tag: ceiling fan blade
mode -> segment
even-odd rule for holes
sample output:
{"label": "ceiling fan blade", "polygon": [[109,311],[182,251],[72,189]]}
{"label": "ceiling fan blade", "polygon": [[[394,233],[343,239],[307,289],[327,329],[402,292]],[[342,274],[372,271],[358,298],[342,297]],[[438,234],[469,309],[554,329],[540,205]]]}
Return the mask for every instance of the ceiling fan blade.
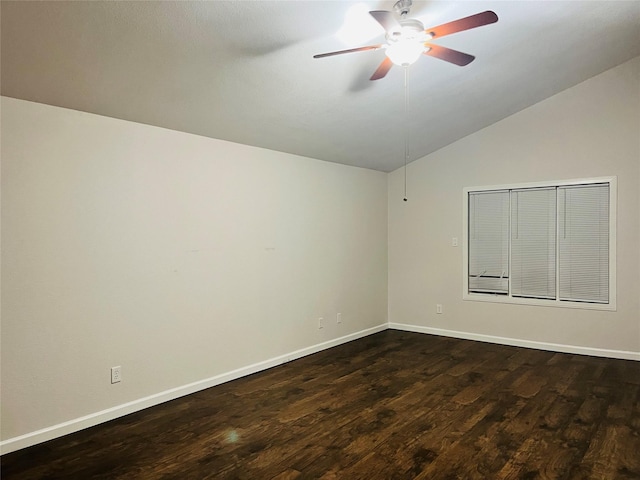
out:
{"label": "ceiling fan blade", "polygon": [[377,80],[385,77],[393,65],[393,62],[387,57],[386,57],[374,73],[370,78],[370,80]]}
{"label": "ceiling fan blade", "polygon": [[497,15],[492,11],[486,11],[463,18],[425,30],[428,33],[432,35],[432,38],[437,38],[441,37],[462,31],[494,23],[498,21]]}
{"label": "ceiling fan blade", "polygon": [[401,25],[396,19],[393,13],[389,11],[382,10],[378,11],[369,11],[370,15],[388,32],[399,31],[401,30]]}
{"label": "ceiling fan blade", "polygon": [[343,50],[314,55],[313,58],[322,58],[337,55],[356,52],[372,50],[377,50],[383,47],[381,43],[380,45],[373,45],[355,48]]}
{"label": "ceiling fan blade", "polygon": [[462,52],[438,45],[432,44],[425,44],[430,49],[424,53],[424,54],[452,63],[459,66],[465,66],[472,62],[476,57]]}

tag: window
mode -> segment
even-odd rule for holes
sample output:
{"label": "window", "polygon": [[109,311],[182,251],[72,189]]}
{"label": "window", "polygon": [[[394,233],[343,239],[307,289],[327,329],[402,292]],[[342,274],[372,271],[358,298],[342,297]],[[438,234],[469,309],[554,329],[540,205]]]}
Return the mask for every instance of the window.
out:
{"label": "window", "polygon": [[616,177],[495,187],[465,188],[464,193],[465,215],[464,229],[464,300],[474,300],[615,310],[615,213]]}

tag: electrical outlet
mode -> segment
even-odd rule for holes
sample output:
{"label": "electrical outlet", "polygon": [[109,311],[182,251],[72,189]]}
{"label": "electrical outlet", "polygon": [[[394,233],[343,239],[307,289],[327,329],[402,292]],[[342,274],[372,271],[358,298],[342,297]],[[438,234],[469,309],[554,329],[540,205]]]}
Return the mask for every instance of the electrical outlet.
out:
{"label": "electrical outlet", "polygon": [[436,312],[437,314],[441,314],[443,313],[443,309],[442,304],[437,304],[436,307]]}
{"label": "electrical outlet", "polygon": [[320,317],[318,320],[318,329],[323,329],[324,327],[324,321],[323,317]]}
{"label": "electrical outlet", "polygon": [[458,245],[458,238],[456,237],[452,237],[452,241],[451,243],[452,247],[457,247]]}
{"label": "electrical outlet", "polygon": [[121,366],[113,366],[115,367],[111,367],[111,383],[113,384],[118,383],[122,381],[122,377]]}
{"label": "electrical outlet", "polygon": [[338,324],[342,323],[342,315],[341,313],[337,313],[336,318],[336,323],[338,323]]}

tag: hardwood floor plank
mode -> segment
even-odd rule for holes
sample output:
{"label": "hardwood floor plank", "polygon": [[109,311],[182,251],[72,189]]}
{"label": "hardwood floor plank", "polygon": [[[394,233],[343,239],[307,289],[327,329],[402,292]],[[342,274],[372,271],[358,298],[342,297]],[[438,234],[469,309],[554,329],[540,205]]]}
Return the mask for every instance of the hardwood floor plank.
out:
{"label": "hardwood floor plank", "polygon": [[639,479],[640,471],[640,362],[572,355],[396,331],[386,331],[75,433],[1,457],[2,479],[277,479],[466,479]]}

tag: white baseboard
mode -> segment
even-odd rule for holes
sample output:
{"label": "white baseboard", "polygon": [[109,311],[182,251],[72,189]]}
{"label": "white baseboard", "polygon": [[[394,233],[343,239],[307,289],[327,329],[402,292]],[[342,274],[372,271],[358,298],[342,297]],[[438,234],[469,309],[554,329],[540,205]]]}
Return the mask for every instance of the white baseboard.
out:
{"label": "white baseboard", "polygon": [[390,322],[298,350],[209,378],[142,398],[104,410],[16,437],[0,442],[0,455],[8,453],[72,433],[187,395],[280,365],[317,352],[388,329],[421,333],[514,346],[566,353],[640,361],[640,352],[612,350],[532,341],[428,327]]}
{"label": "white baseboard", "polygon": [[492,343],[565,353],[622,359],[640,361],[640,352],[626,351],[605,349],[541,342],[505,337],[487,335],[421,326],[405,324],[395,323],[390,322],[388,326],[391,329],[442,336]]}
{"label": "white baseboard", "polygon": [[9,439],[0,442],[0,455],[8,453],[88,428],[141,410],[233,380],[277,366],[302,357],[388,329],[387,323],[314,345],[228,372],[199,381],[165,391],[65,422]]}

